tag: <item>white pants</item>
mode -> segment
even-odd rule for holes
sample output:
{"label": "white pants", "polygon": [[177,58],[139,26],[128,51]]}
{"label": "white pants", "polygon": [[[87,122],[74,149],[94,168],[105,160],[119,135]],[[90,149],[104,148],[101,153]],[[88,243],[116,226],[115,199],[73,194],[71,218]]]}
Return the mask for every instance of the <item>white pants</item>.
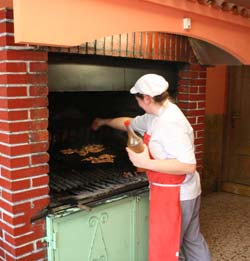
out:
{"label": "white pants", "polygon": [[201,199],[199,195],[196,199],[190,200],[181,201],[182,220],[181,235],[181,248],[179,260],[184,261],[182,260],[191,261],[212,261],[211,256],[206,242],[203,236],[200,231],[199,212]]}

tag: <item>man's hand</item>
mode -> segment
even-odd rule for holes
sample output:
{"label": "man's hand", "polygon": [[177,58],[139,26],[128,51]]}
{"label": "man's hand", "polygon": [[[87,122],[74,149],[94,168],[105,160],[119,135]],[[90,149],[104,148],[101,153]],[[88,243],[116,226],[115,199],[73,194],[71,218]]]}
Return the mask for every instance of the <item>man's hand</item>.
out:
{"label": "man's hand", "polygon": [[97,118],[95,118],[92,123],[91,125],[91,129],[95,131],[99,129],[101,126],[105,125],[105,119]]}
{"label": "man's hand", "polygon": [[137,153],[131,150],[130,148],[126,147],[130,161],[132,162],[134,166],[141,168],[146,168],[148,162],[151,160],[149,154],[148,148],[144,143],[144,151],[140,153]]}

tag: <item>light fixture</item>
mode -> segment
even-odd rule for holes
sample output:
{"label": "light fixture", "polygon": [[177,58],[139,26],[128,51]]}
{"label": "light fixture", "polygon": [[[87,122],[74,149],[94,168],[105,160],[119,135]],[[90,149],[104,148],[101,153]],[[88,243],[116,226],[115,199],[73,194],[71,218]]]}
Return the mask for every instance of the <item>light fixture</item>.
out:
{"label": "light fixture", "polygon": [[190,30],[191,28],[191,18],[183,18],[183,29],[186,30]]}

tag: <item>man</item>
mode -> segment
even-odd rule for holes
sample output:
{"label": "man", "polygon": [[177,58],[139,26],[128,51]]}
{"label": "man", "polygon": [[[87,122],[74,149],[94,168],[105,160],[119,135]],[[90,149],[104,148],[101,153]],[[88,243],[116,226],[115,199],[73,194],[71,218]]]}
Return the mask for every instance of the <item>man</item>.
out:
{"label": "man", "polygon": [[[139,106],[145,111],[145,114],[134,118],[122,117],[111,119],[104,119],[96,118],[92,126],[95,131],[103,125],[122,130],[127,130],[123,122],[130,120],[132,128],[144,136],[144,151],[141,153],[136,153],[126,147],[129,158],[134,166],[145,169],[147,174],[150,185],[150,203],[149,226],[149,261],[172,261],[177,260],[208,261],[212,260],[206,243],[200,231],[199,222],[199,213],[201,188],[199,175],[196,169],[196,162],[194,150],[194,139],[193,130],[190,124],[182,112],[171,100],[167,91],[169,84],[162,76],[155,74],[146,74],[137,80],[134,86],[131,88],[130,93],[134,94]],[[179,255],[180,245],[182,254]]]}

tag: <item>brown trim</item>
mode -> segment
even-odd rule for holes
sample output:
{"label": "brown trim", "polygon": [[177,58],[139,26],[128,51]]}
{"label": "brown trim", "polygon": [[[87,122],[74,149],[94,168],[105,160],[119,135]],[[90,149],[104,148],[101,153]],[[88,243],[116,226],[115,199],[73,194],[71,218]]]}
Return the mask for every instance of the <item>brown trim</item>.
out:
{"label": "brown trim", "polygon": [[228,173],[229,163],[228,165],[229,156],[229,152],[230,132],[229,134],[230,128],[230,118],[232,105],[231,107],[232,99],[232,88],[230,88],[230,83],[232,79],[232,67],[228,67],[227,69],[226,86],[227,86],[226,91],[227,89],[226,98],[227,96],[226,103],[226,111],[224,117],[224,122],[223,127],[224,125],[223,131],[223,135],[224,139],[223,140],[222,161],[222,168],[221,173],[218,177],[218,186],[219,190],[222,190],[222,186],[223,182],[227,182],[229,180]]}
{"label": "brown trim", "polygon": [[227,192],[228,192],[244,196],[249,196],[250,198],[250,186],[238,184],[236,183],[224,182],[226,183],[222,183],[222,191]]}

